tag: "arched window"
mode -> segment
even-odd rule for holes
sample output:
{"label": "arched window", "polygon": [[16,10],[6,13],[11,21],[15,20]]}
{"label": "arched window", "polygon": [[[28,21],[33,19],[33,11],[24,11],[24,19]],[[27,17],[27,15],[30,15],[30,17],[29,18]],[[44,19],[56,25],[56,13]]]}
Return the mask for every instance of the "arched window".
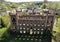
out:
{"label": "arched window", "polygon": [[12,22],[16,22],[16,19],[14,18],[12,18]]}

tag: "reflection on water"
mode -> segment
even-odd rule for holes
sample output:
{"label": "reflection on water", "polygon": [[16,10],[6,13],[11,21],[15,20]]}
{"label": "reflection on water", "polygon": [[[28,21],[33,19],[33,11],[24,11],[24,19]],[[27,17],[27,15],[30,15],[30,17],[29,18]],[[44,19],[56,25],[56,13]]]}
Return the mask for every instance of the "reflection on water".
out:
{"label": "reflection on water", "polygon": [[12,36],[10,36],[12,37],[7,39],[6,37],[3,41],[3,42],[6,41],[7,42],[11,41],[16,42],[51,42],[51,35],[50,37],[46,35],[47,36],[43,36],[39,35],[41,36],[37,35],[39,36],[27,35],[19,35],[15,36],[16,35]]}

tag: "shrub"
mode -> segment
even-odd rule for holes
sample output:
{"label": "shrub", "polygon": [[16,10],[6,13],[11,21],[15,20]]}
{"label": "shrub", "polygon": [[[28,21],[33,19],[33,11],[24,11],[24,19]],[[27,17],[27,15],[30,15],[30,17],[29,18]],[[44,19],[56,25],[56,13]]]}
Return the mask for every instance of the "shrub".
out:
{"label": "shrub", "polygon": [[2,16],[2,20],[5,26],[6,28],[7,26],[10,22],[10,18],[8,14],[4,14],[6,15]]}

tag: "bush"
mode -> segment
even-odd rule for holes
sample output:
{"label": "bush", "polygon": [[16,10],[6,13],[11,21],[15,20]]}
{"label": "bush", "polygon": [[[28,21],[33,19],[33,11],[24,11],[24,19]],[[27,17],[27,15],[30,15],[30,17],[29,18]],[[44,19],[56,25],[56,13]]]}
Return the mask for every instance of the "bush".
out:
{"label": "bush", "polygon": [[0,22],[1,28],[4,27],[5,27],[5,25],[2,19],[0,17],[1,23]]}
{"label": "bush", "polygon": [[5,26],[6,28],[7,26],[10,22],[10,18],[8,14],[4,14],[6,15],[2,16],[2,20]]}

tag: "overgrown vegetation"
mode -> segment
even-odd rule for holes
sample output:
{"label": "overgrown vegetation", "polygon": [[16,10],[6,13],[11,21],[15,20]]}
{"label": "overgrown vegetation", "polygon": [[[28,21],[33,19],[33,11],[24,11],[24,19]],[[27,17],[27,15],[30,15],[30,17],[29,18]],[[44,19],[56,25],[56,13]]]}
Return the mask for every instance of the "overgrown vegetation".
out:
{"label": "overgrown vegetation", "polygon": [[[15,41],[17,39],[17,37],[15,38],[12,37],[10,34],[10,29],[12,29],[10,28],[11,26],[10,26],[10,18],[8,14],[6,14],[1,17],[1,25],[3,26],[0,28],[0,40],[1,42],[5,42],[6,41],[6,42],[9,42],[10,41],[10,42],[17,42],[17,41]],[[12,10],[12,9],[15,9],[19,7],[24,9],[31,6],[35,6],[36,7],[36,5],[35,5],[36,3],[24,3],[20,5],[20,4],[17,4],[17,3],[8,3],[8,4],[6,2],[0,3],[0,12],[4,12],[8,10]],[[58,24],[57,24],[57,27],[55,25],[53,29],[54,31],[56,31],[56,35],[58,39],[60,41],[60,17],[58,18]],[[60,3],[50,3],[50,5],[47,6],[47,8],[51,9],[56,10],[56,11],[59,10],[60,11]],[[58,16],[60,16],[60,13],[58,13],[59,15]],[[41,5],[42,7],[43,5]],[[1,4],[4,4],[4,5]],[[5,5],[5,6],[4,5]],[[12,39],[11,38],[12,38]],[[20,39],[20,38],[19,39]],[[19,42],[20,42],[20,41]]]}
{"label": "overgrown vegetation", "polygon": [[2,16],[1,19],[1,24],[4,26],[2,27],[7,27],[7,26],[10,22],[10,16],[7,14],[6,14]]}
{"label": "overgrown vegetation", "polygon": [[57,26],[55,26],[53,27],[53,31],[56,31],[55,36],[56,34],[56,36],[59,41],[60,42],[60,18],[58,18],[58,22]]}

